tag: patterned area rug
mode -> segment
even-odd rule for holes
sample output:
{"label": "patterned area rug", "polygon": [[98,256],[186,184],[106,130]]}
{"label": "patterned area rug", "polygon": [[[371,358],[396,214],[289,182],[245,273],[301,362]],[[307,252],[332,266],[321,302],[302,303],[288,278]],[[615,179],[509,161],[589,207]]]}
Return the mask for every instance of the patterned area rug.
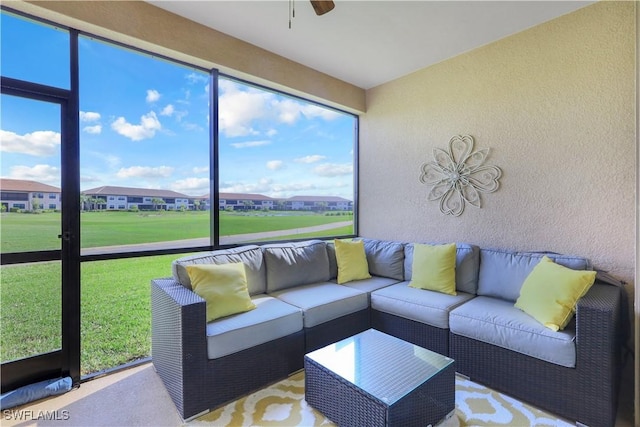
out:
{"label": "patterned area rug", "polygon": [[[308,405],[304,399],[304,372],[301,371],[284,380],[202,416],[184,425],[189,427],[210,426],[223,427],[258,426],[336,426],[319,412]],[[567,427],[572,425],[549,414],[502,394],[456,375],[456,409],[454,415],[440,423],[437,427],[488,426],[558,426]]]}

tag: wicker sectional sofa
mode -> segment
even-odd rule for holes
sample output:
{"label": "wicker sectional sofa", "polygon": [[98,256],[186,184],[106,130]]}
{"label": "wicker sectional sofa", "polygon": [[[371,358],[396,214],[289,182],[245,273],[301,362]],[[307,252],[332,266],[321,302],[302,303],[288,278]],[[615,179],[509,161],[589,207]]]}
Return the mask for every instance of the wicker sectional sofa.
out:
{"label": "wicker sectional sofa", "polygon": [[[413,243],[363,239],[371,278],[337,285],[338,270],[334,244],[320,240],[292,243],[243,246],[181,258],[173,262],[173,277],[152,280],[152,359],[156,369],[183,418],[189,419],[284,377],[302,368],[304,354],[372,327],[455,359],[456,371],[476,381],[569,419],[591,426],[614,426],[620,369],[622,289],[597,281],[578,302],[575,319],[563,331],[553,332],[513,306],[524,280],[544,254],[571,269],[591,269],[586,259],[555,254],[526,253],[487,249],[463,243],[456,243],[456,296],[407,286],[412,277]],[[204,300],[193,291],[185,267],[194,264],[221,264],[230,262],[244,262],[249,293],[256,309],[206,323]]]}

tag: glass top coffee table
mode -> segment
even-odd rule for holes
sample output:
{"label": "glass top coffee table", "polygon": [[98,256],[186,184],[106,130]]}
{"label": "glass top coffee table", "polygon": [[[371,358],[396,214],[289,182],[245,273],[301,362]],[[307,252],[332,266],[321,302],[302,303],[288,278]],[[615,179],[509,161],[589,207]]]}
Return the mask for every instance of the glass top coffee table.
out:
{"label": "glass top coffee table", "polygon": [[436,424],[453,413],[455,406],[455,375],[453,359],[444,356],[373,329],[366,331],[307,354],[305,358],[305,398],[308,403],[340,426],[418,426],[423,427]]}

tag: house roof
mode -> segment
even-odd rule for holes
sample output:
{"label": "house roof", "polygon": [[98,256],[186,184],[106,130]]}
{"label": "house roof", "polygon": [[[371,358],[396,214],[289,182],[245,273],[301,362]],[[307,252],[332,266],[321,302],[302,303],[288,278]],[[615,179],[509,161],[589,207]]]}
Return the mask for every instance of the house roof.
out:
{"label": "house roof", "polygon": [[[288,201],[311,202],[351,202],[351,200],[335,196],[295,196],[288,198],[275,198],[259,194],[243,193],[220,193],[220,199],[258,200]],[[209,199],[211,195],[207,194],[197,198],[201,199]]]}
{"label": "house roof", "polygon": [[289,201],[312,202],[352,202],[349,200],[341,197],[333,196],[295,196],[285,200]]}
{"label": "house roof", "polygon": [[275,200],[275,199],[261,194],[241,193],[220,193],[220,199],[229,199],[252,200]]}
{"label": "house roof", "polygon": [[30,180],[22,180],[14,179],[0,178],[0,189],[3,191],[38,192],[57,193],[61,193],[61,189],[57,187]]}
{"label": "house roof", "polygon": [[167,198],[192,198],[190,196],[170,190],[138,188],[128,187],[108,186],[104,186],[82,191],[83,194],[96,195],[111,195],[152,197]]}

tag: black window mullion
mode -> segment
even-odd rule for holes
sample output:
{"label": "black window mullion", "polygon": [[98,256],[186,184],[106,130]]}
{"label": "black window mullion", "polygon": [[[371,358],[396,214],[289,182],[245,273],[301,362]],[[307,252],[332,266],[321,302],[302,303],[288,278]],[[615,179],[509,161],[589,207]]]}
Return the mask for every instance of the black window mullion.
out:
{"label": "black window mullion", "polygon": [[218,102],[219,90],[218,82],[219,76],[218,70],[212,69],[210,73],[210,115],[211,119],[210,124],[211,156],[210,171],[210,205],[212,225],[211,230],[212,237],[211,241],[214,247],[219,247],[220,243],[219,234],[220,230],[219,223],[220,218],[219,205],[219,124],[218,120],[219,116]]}
{"label": "black window mullion", "polygon": [[62,370],[70,376],[75,384],[80,381],[80,354],[81,348],[80,325],[80,210],[79,129],[79,74],[78,51],[78,31],[70,29],[70,95],[67,105],[63,106],[63,135],[61,147],[62,219],[62,345],[64,354]]}

